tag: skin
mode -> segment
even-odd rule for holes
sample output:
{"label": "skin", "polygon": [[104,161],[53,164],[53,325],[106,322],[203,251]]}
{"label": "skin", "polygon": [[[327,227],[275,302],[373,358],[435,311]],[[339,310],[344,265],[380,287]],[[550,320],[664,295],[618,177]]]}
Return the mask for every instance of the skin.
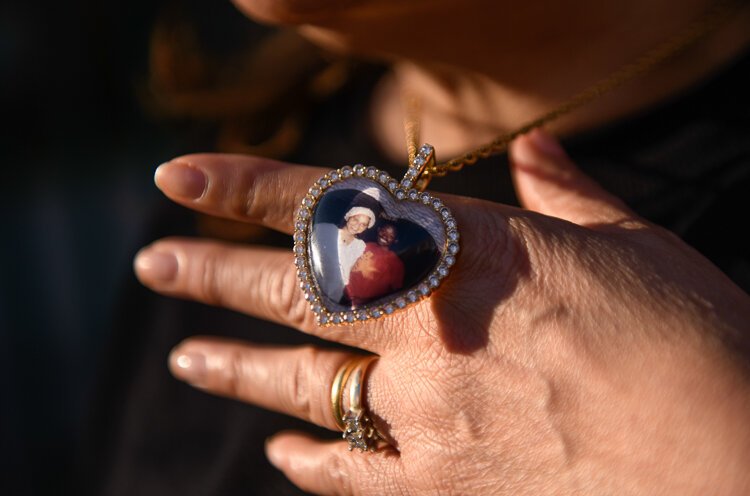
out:
{"label": "skin", "polygon": [[[231,246],[203,240],[163,239],[144,249],[135,260],[136,273],[142,282],[159,293],[191,298],[279,322],[311,334],[380,355],[366,379],[367,404],[394,447],[364,456],[348,452],[343,442],[324,442],[293,432],[280,433],[267,442],[268,459],[302,489],[320,494],[613,494],[743,494],[750,490],[750,458],[748,340],[750,299],[710,263],[670,233],[639,218],[577,170],[553,139],[539,131],[515,141],[511,151],[517,192],[529,211],[467,198],[443,196],[461,227],[463,249],[450,277],[433,297],[390,318],[351,328],[318,328],[297,284],[292,254],[285,250]],[[329,404],[330,384],[349,354],[312,347],[285,348],[199,337],[178,344],[169,360],[175,376],[205,390],[283,412],[335,430]],[[192,154],[159,167],[155,182],[171,199],[196,210],[292,232],[293,212],[309,186],[325,171],[249,157]],[[202,195],[192,199],[179,195],[183,173],[198,170],[206,177]]]}
{"label": "skin", "polygon": [[[325,442],[292,432],[280,433],[266,443],[268,459],[302,489],[321,494],[745,494],[750,493],[750,372],[750,298],[709,262],[670,233],[640,218],[580,172],[550,135],[538,130],[513,142],[510,152],[515,188],[524,209],[443,194],[460,227],[462,250],[449,278],[431,298],[384,320],[342,328],[318,328],[297,284],[292,253],[269,248],[232,246],[211,241],[174,238],[158,241],[140,252],[134,264],[139,280],[155,291],[231,308],[379,355],[366,380],[367,405],[392,446],[370,455],[350,454],[343,442]],[[299,24],[310,37],[339,49],[396,59],[395,75],[374,97],[373,129],[386,150],[403,147],[400,129],[399,90],[418,87],[423,98],[425,140],[440,144],[445,153],[462,150],[488,135],[516,126],[644,52],[703,9],[705,2],[645,2],[534,2],[530,4],[479,1],[396,2],[392,0],[236,0],[241,9],[266,21]],[[178,344],[169,360],[175,376],[207,391],[290,414],[335,430],[328,399],[333,376],[351,354],[312,347],[285,348],[199,337]],[[160,166],[155,183],[169,197],[187,208],[292,233],[294,212],[308,188],[325,170],[233,155],[189,155]],[[699,80],[738,52],[750,36],[745,13],[683,56],[565,120],[559,133],[591,128],[647,106]],[[463,36],[434,36],[454,28]]]}
{"label": "skin", "polygon": [[348,220],[343,231],[344,235],[344,240],[350,242],[356,235],[361,233],[368,228],[370,219],[367,215],[361,214],[356,215],[352,215]]}
{"label": "skin", "polygon": [[385,225],[378,230],[378,234],[377,239],[378,244],[385,247],[389,247],[396,242],[397,238],[395,227],[389,225]]}
{"label": "skin", "polygon": [[[384,79],[373,100],[372,127],[381,147],[395,159],[404,159],[402,100],[403,91],[416,93],[422,101],[422,134],[424,142],[439,143],[440,157],[451,157],[486,142],[537,117],[685,29],[713,3],[709,0],[632,0],[627,2],[578,0],[517,2],[502,0],[266,0],[233,0],[241,11],[264,22],[295,25],[312,40],[333,50],[393,62],[392,75]],[[638,111],[681,92],[707,76],[736,55],[750,42],[750,9],[745,9],[721,30],[693,45],[684,54],[656,67],[625,86],[551,126],[557,135],[583,131]]]}

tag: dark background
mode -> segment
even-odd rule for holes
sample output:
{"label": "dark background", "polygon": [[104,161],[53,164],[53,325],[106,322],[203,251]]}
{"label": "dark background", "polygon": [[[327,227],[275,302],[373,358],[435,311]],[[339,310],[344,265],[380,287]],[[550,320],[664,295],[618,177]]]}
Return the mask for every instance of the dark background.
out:
{"label": "dark background", "polygon": [[[87,472],[80,463],[84,433],[91,418],[91,400],[105,365],[130,360],[130,354],[104,354],[115,327],[114,309],[126,285],[135,285],[130,263],[138,248],[153,240],[146,234],[154,213],[168,204],[153,185],[153,170],[162,162],[183,153],[215,150],[216,132],[211,126],[159,112],[153,101],[153,28],[165,19],[188,19],[210,57],[228,57],[252,43],[263,29],[242,17],[227,0],[161,0],[41,2],[4,1],[0,6],[0,159],[3,189],[0,282],[0,494],[82,494]],[[634,118],[569,142],[567,148],[582,168],[648,218],[668,227],[709,257],[746,289],[750,287],[747,244],[739,231],[720,222],[747,211],[748,59],[747,53],[716,79],[697,86],[696,90]],[[358,83],[338,108],[342,113],[322,112],[305,144],[315,164],[379,163],[361,152],[369,146],[366,133],[351,129],[372,85]],[[434,186],[456,193],[497,200],[513,197],[503,158],[495,157]],[[184,55],[176,65],[210,80],[212,72]],[[174,336],[160,336],[165,343],[154,362],[160,367]],[[315,61],[304,67],[295,59],[289,66],[313,73],[320,68]],[[289,85],[281,102],[303,92]],[[238,129],[264,134],[266,129],[237,125]],[[247,433],[243,441],[258,447],[261,443]],[[167,377],[169,386],[178,389],[177,382]],[[182,475],[186,470],[178,465],[173,472]],[[282,115],[276,107],[266,115]],[[146,416],[152,404],[142,404]],[[174,456],[158,450],[154,456]],[[312,59],[293,45],[305,60]],[[244,415],[237,421],[247,429]],[[243,489],[254,482],[242,480]],[[136,316],[140,308],[127,308]],[[279,58],[291,60],[284,51]]]}
{"label": "dark background", "polygon": [[178,154],[212,149],[210,136],[193,127],[158,117],[148,110],[149,39],[156,21],[168,8],[183,16],[200,19],[203,39],[214,51],[230,51],[245,41],[252,26],[229,2],[191,1],[173,3],[148,0],[111,1],[33,2],[10,0],[0,5],[0,96],[3,127],[0,148],[4,188],[0,286],[0,494],[77,494],[78,452],[102,351],[110,336],[114,303],[131,272],[132,256],[147,241],[142,233],[155,204],[164,201],[152,183],[153,170],[162,162]]}

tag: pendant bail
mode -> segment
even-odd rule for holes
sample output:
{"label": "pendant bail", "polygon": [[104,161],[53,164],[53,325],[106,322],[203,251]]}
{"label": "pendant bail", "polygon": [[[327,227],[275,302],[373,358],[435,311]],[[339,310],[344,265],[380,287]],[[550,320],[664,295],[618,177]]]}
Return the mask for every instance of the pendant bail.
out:
{"label": "pendant bail", "polygon": [[418,149],[417,153],[411,162],[399,186],[406,190],[414,188],[420,191],[424,191],[427,187],[432,177],[429,171],[434,168],[436,163],[434,146],[425,143]]}

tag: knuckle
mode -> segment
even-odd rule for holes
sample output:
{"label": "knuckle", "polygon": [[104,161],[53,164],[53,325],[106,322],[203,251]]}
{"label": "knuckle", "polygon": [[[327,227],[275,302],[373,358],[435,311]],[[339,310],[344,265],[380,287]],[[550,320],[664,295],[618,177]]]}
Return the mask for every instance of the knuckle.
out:
{"label": "knuckle", "polygon": [[289,387],[285,392],[288,397],[291,409],[304,419],[310,419],[312,411],[311,386],[313,386],[311,379],[313,375],[320,352],[311,346],[306,346],[298,350],[297,360],[295,360],[293,373],[289,376],[292,382]]}
{"label": "knuckle", "polygon": [[221,256],[215,250],[211,250],[204,255],[197,291],[201,300],[208,304],[218,306],[222,306],[224,301],[223,290],[223,279],[224,263]]}
{"label": "knuckle", "polygon": [[352,480],[355,473],[354,467],[351,466],[349,460],[336,451],[328,456],[323,465],[324,484],[332,489],[333,494],[342,495],[350,495],[357,494],[355,491],[355,485]]}
{"label": "knuckle", "polygon": [[283,269],[278,271],[272,271],[272,275],[269,282],[269,293],[271,300],[272,307],[279,313],[278,317],[293,327],[300,328],[308,328],[312,323],[311,314],[308,310],[308,304],[302,296],[302,292],[299,286],[296,269],[293,265],[290,264]]}
{"label": "knuckle", "polygon": [[[267,170],[254,177],[240,195],[240,200],[234,203],[242,217],[255,222],[259,221],[267,225],[275,225],[290,224],[294,215],[297,196],[293,188],[290,188],[282,173],[276,170]],[[273,204],[273,208],[268,207]]]}
{"label": "knuckle", "polygon": [[550,263],[559,263],[578,251],[577,236],[565,229],[561,229],[560,221],[556,219],[549,219],[536,216],[516,216],[508,220],[506,247],[501,263],[505,266],[507,271],[520,275],[526,275],[530,279],[539,279],[544,277],[544,269],[548,268]]}
{"label": "knuckle", "polygon": [[488,274],[494,274],[496,281],[508,281],[510,274],[520,275],[528,272],[529,255],[533,245],[533,228],[525,217],[519,216],[498,215],[495,211],[480,210],[472,218],[470,231],[466,233],[465,252],[458,262],[462,268],[461,272],[471,279],[485,279]]}
{"label": "knuckle", "polygon": [[[470,243],[466,243],[467,247],[472,251],[475,256],[470,257],[474,260],[482,262],[491,262],[497,258],[493,257],[487,257],[486,253],[498,253],[498,248],[505,248],[512,237],[511,232],[513,228],[511,221],[503,216],[495,215],[491,212],[480,211],[477,215],[472,218],[472,232],[477,234],[473,235]],[[503,254],[507,251],[503,249]],[[481,266],[481,270],[486,269]]]}
{"label": "knuckle", "polygon": [[234,350],[228,353],[226,360],[226,364],[223,368],[223,379],[222,390],[228,395],[234,397],[240,397],[242,393],[245,373],[245,364],[242,355],[238,351]]}
{"label": "knuckle", "polygon": [[261,190],[265,194],[273,197],[274,191],[264,191],[259,188],[258,180],[249,180],[246,188],[244,188],[235,195],[236,200],[232,202],[231,206],[236,215],[246,220],[253,221],[264,217],[265,205],[261,200]]}

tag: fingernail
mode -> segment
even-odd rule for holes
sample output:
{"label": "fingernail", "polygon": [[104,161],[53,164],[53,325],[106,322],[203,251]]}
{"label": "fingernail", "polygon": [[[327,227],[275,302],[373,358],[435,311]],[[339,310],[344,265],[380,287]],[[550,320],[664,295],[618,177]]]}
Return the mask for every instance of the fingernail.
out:
{"label": "fingernail", "polygon": [[134,265],[135,270],[139,278],[154,282],[165,283],[173,281],[177,273],[178,265],[177,260],[174,254],[170,252],[158,252],[151,249],[146,249],[137,254]]}
{"label": "fingernail", "polygon": [[198,199],[204,194],[207,183],[207,179],[204,173],[199,169],[191,165],[181,162],[168,162],[159,166],[156,170],[154,179],[156,184],[160,189],[169,194],[187,199]]}
{"label": "fingernail", "polygon": [[195,386],[201,386],[204,382],[206,375],[206,360],[203,354],[195,352],[183,352],[176,350],[170,354],[170,367],[174,376]]}
{"label": "fingernail", "polygon": [[543,154],[551,157],[560,158],[566,157],[566,153],[557,140],[550,134],[540,129],[535,129],[528,135],[534,147]]}

